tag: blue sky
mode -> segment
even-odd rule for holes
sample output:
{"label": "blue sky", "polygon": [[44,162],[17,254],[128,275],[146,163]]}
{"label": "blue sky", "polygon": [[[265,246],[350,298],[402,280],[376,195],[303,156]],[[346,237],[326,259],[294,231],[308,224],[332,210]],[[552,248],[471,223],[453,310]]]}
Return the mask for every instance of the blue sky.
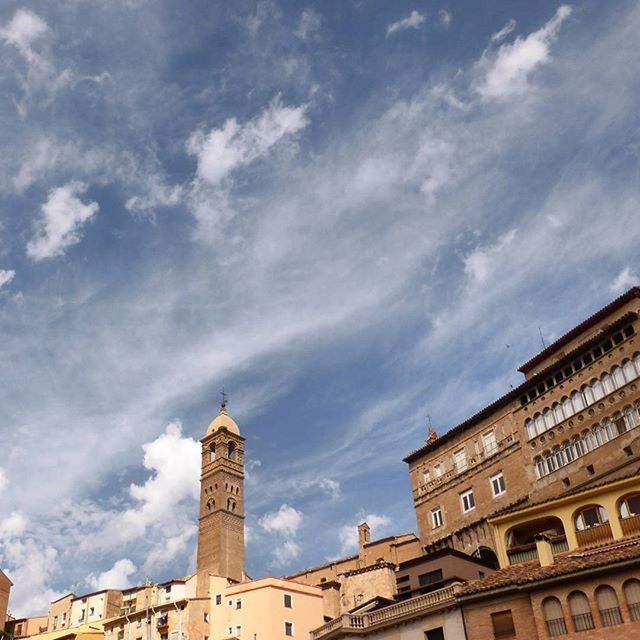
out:
{"label": "blue sky", "polygon": [[138,0],[7,2],[0,7],[0,327],[3,349],[0,371],[0,565],[16,583],[11,607],[16,615],[46,611],[48,602],[64,592],[123,586],[185,574],[193,569],[199,464],[197,442],[218,410],[220,386],[230,392],[229,408],[247,439],[247,569],[251,575],[286,574],[354,551],[354,525],[366,516],[378,536],[416,530],[404,455],[424,443],[428,414],[438,431],[446,430],[521,381],[516,367],[540,349],[539,330],[549,342],[637,281],[640,189],[640,48],[640,2],[462,2],[347,0],[316,2],[170,2]]}

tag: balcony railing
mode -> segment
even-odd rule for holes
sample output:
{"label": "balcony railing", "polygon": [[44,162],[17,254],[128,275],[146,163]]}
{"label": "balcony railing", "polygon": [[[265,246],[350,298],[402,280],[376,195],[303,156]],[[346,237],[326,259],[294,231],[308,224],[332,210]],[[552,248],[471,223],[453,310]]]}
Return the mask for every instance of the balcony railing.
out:
{"label": "balcony railing", "polygon": [[311,640],[318,640],[338,630],[347,633],[362,631],[375,626],[384,625],[437,607],[452,600],[460,587],[462,583],[454,583],[448,587],[391,605],[370,613],[360,614],[345,614],[332,620],[311,632]]}
{"label": "balcony railing", "polygon": [[550,544],[553,555],[569,551],[569,547],[568,542],[565,536],[559,536],[550,540]]}
{"label": "balcony railing", "polygon": [[609,608],[600,610],[600,614],[602,619],[603,626],[610,626],[619,625],[623,622],[620,608],[616,606],[616,607]]}
{"label": "balcony railing", "polygon": [[634,515],[624,518],[620,518],[620,522],[623,533],[625,536],[630,535],[634,535],[640,532],[640,515]]}
{"label": "balcony railing", "polygon": [[537,547],[535,543],[517,546],[507,550],[507,554],[511,565],[538,560],[538,554]]}
{"label": "balcony railing", "polygon": [[640,602],[635,602],[637,603],[629,603],[628,606],[630,614],[632,621],[640,621]]}
{"label": "balcony railing", "polygon": [[580,547],[588,546],[610,541],[613,537],[610,523],[606,522],[598,525],[592,526],[583,530],[577,530],[576,533],[577,540]]}
{"label": "balcony railing", "polygon": [[572,615],[573,624],[576,631],[584,631],[594,629],[595,627],[592,614],[589,612],[585,613]]}
{"label": "balcony railing", "polygon": [[556,619],[546,620],[547,634],[551,637],[559,636],[567,634],[567,628],[566,623],[564,618],[558,618]]}

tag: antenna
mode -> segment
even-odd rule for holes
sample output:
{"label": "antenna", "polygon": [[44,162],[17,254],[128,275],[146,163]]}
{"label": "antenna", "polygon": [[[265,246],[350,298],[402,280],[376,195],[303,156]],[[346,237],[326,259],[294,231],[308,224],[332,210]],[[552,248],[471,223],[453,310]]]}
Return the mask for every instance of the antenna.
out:
{"label": "antenna", "polygon": [[538,326],[540,339],[543,349],[546,349],[546,346],[540,326]]}

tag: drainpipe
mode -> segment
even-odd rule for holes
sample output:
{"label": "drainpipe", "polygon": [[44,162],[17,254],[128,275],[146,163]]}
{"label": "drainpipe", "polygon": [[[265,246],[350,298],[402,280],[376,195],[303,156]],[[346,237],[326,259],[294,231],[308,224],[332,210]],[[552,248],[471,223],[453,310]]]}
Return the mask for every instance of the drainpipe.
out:
{"label": "drainpipe", "polygon": [[182,635],[182,616],[183,610],[178,608],[177,602],[173,602],[174,606],[179,615],[179,640],[183,640]]}

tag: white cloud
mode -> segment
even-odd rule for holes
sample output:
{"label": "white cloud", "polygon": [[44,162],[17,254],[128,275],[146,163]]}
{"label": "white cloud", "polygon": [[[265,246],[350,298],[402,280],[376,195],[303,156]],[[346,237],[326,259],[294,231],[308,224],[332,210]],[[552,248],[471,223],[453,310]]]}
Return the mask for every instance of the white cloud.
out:
{"label": "white cloud", "polygon": [[9,481],[6,472],[3,468],[0,467],[0,493],[2,493],[9,485]]}
{"label": "white cloud", "polygon": [[517,25],[516,21],[514,19],[510,19],[505,25],[505,26],[491,36],[490,41],[492,43],[498,43],[504,40],[509,34],[513,32]]}
{"label": "white cloud", "polygon": [[[530,34],[526,38],[518,37],[512,44],[502,44],[496,52],[486,51],[478,67],[480,78],[477,89],[481,96],[487,99],[500,99],[515,94],[521,93],[527,89],[530,74],[541,65],[550,61],[550,46],[555,40],[562,24],[571,13],[572,9],[569,5],[562,5],[553,17],[540,29]],[[502,39],[516,27],[510,23],[500,31],[492,36],[491,41],[496,42]]]}
{"label": "white cloud", "polygon": [[81,238],[80,230],[89,220],[97,214],[99,207],[98,202],[83,203],[78,196],[86,192],[88,186],[75,180],[63,186],[50,191],[48,199],[41,207],[42,216],[36,225],[35,236],[27,245],[27,253],[33,260],[38,261],[57,256],[63,255],[68,248],[78,243]]}
{"label": "white cloud", "polygon": [[295,542],[290,539],[278,544],[273,549],[274,566],[281,567],[288,565],[291,561],[296,559],[300,556],[301,550],[300,546]]}
{"label": "white cloud", "polygon": [[125,589],[133,586],[129,578],[136,573],[137,569],[135,565],[128,559],[124,558],[116,561],[110,569],[96,575],[90,574],[87,578],[87,584],[92,590],[96,591],[106,589]]}
{"label": "white cloud", "polygon": [[452,14],[448,11],[444,9],[439,10],[439,17],[440,23],[444,28],[448,28],[450,26],[452,19]]}
{"label": "white cloud", "polygon": [[503,252],[514,240],[518,230],[514,229],[505,233],[497,240],[495,244],[489,247],[481,247],[477,248],[464,259],[464,265],[465,273],[474,281],[480,283],[486,283],[500,261]]}
{"label": "white cloud", "polygon": [[187,143],[187,152],[197,157],[197,176],[211,186],[218,186],[235,170],[266,156],[275,145],[305,128],[308,123],[305,106],[293,107],[283,106],[278,95],[260,115],[241,126],[235,118],[229,118],[220,129],[213,129],[207,133],[199,131],[193,133]]}
{"label": "white cloud", "polygon": [[409,29],[418,29],[425,21],[425,16],[414,9],[409,16],[388,25],[386,31],[387,37],[401,31]]}
{"label": "white cloud", "polygon": [[618,275],[611,284],[610,289],[612,293],[617,294],[621,293],[630,288],[638,284],[638,278],[628,265],[618,274]]}
{"label": "white cloud", "polygon": [[283,504],[278,511],[265,514],[259,521],[260,526],[266,531],[271,533],[276,532],[286,536],[295,537],[302,522],[303,514],[287,504]]}
{"label": "white cloud", "polygon": [[15,270],[0,270],[0,289],[11,282],[15,276]]}
{"label": "white cloud", "polygon": [[372,540],[378,539],[385,536],[391,523],[391,519],[384,515],[371,513],[360,517],[355,521],[340,527],[338,531],[338,536],[340,544],[340,555],[343,556],[349,555],[357,551],[359,542],[357,526],[365,521],[370,525]]}
{"label": "white cloud", "polygon": [[13,611],[47,611],[50,602],[61,595],[47,586],[50,581],[59,569],[58,552],[48,544],[39,544],[27,531],[28,521],[22,514],[14,512],[0,524],[0,564],[8,573],[14,585],[11,594],[11,607]]}
{"label": "white cloud", "polygon": [[301,15],[299,24],[296,30],[296,35],[303,40],[309,39],[320,27],[322,23],[322,18],[317,12],[310,8],[305,8]]}
{"label": "white cloud", "polygon": [[41,63],[40,59],[37,53],[32,48],[33,43],[44,35],[48,29],[47,23],[35,13],[27,9],[18,9],[8,24],[0,29],[0,37],[4,39],[6,43],[14,46],[27,61],[31,63]]}

